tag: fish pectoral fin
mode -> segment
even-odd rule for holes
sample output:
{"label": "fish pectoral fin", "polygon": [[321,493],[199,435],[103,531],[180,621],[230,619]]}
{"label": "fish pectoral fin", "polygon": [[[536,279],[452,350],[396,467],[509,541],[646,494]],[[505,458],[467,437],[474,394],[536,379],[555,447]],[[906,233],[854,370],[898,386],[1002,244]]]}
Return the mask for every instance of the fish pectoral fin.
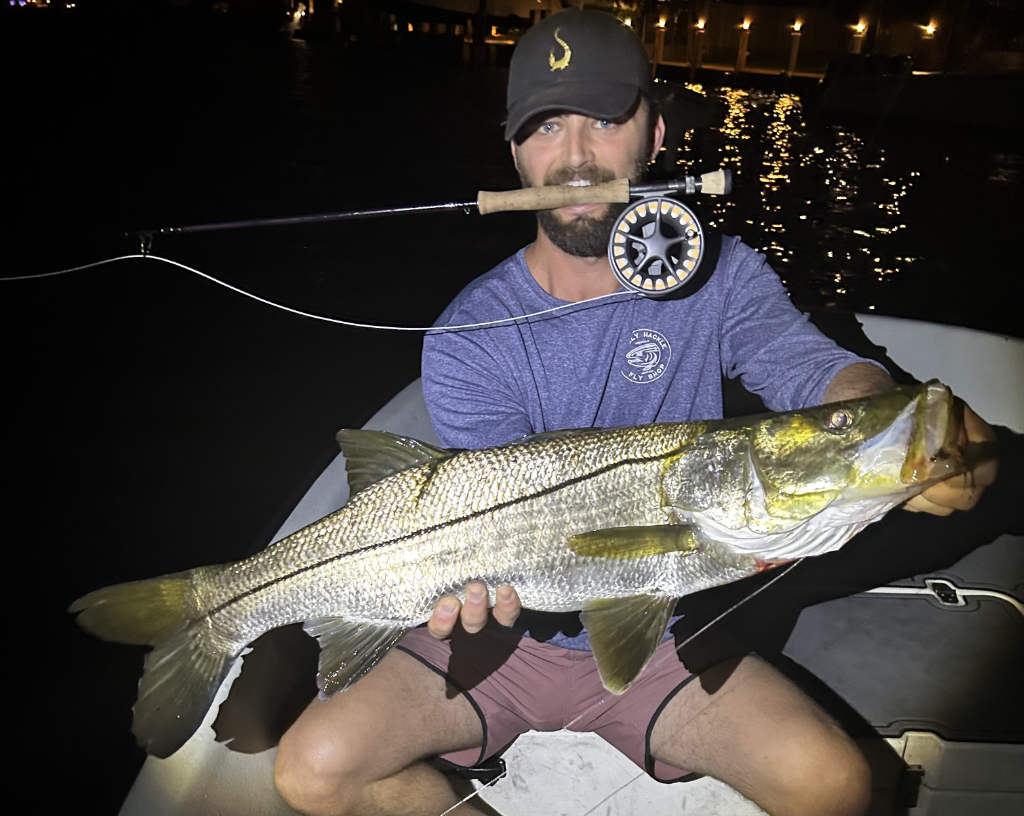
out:
{"label": "fish pectoral fin", "polygon": [[457,451],[442,448],[410,438],[382,431],[354,429],[342,429],[335,435],[346,460],[346,468],[351,496],[369,486],[397,472],[432,461],[439,462],[454,456]]}
{"label": "fish pectoral fin", "polygon": [[323,617],[306,621],[303,629],[318,640],[320,648],[317,683],[321,699],[326,699],[338,691],[346,689],[371,670],[408,631],[408,627],[394,624],[361,622],[350,622],[340,617]]}
{"label": "fish pectoral fin", "polygon": [[632,559],[677,552],[688,554],[695,552],[699,546],[691,525],[665,525],[607,528],[570,536],[569,547],[576,555],[618,559]]}
{"label": "fish pectoral fin", "polygon": [[581,620],[588,631],[599,674],[606,689],[616,695],[624,693],[647,664],[663,637],[676,602],[674,598],[642,595],[623,599],[606,599],[589,602],[581,613]]}

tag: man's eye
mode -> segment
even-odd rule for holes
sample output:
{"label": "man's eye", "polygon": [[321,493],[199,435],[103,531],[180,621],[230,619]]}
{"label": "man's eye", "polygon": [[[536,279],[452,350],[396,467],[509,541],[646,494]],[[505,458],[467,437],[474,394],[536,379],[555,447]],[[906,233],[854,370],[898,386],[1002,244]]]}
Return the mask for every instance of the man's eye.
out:
{"label": "man's eye", "polygon": [[557,123],[551,121],[547,121],[542,123],[538,128],[538,131],[542,133],[551,133],[555,131],[557,127]]}
{"label": "man's eye", "polygon": [[598,119],[595,123],[595,127],[599,129],[609,129],[614,127],[614,123],[610,120],[604,119]]}

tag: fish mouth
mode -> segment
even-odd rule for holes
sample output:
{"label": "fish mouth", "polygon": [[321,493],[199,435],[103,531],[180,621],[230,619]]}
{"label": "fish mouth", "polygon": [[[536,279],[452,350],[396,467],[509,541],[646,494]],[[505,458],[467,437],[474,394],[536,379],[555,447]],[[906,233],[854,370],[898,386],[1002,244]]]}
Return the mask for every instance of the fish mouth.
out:
{"label": "fish mouth", "polygon": [[904,485],[920,485],[938,481],[966,471],[963,446],[965,440],[963,421],[963,405],[954,398],[950,389],[935,380],[924,384],[913,408],[913,422],[905,459],[900,472],[900,478]]}

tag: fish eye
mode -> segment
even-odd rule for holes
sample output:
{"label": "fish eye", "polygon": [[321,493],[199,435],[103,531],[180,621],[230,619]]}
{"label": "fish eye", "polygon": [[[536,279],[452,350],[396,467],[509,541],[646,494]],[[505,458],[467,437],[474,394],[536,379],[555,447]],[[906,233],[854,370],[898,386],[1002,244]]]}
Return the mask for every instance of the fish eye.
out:
{"label": "fish eye", "polygon": [[831,432],[843,433],[853,427],[854,421],[854,415],[848,408],[838,408],[831,413],[828,418],[825,425],[825,429]]}

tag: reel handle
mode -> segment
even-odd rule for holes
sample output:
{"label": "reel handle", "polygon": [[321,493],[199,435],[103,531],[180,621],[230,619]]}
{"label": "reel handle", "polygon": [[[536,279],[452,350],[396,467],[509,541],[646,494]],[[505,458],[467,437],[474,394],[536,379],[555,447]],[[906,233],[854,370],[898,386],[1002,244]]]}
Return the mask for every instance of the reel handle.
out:
{"label": "reel handle", "polygon": [[733,187],[733,175],[729,169],[723,168],[696,176],[685,176],[681,178],[635,185],[631,186],[631,192],[634,197],[642,196],[679,194],[689,196],[698,194],[711,195],[728,195],[732,193]]}
{"label": "reel handle", "polygon": [[601,184],[581,187],[559,186],[534,187],[500,192],[482,191],[478,192],[477,205],[480,214],[484,215],[503,211],[521,211],[553,209],[576,204],[599,203],[628,203],[630,199],[630,185],[628,179],[623,178]]}

